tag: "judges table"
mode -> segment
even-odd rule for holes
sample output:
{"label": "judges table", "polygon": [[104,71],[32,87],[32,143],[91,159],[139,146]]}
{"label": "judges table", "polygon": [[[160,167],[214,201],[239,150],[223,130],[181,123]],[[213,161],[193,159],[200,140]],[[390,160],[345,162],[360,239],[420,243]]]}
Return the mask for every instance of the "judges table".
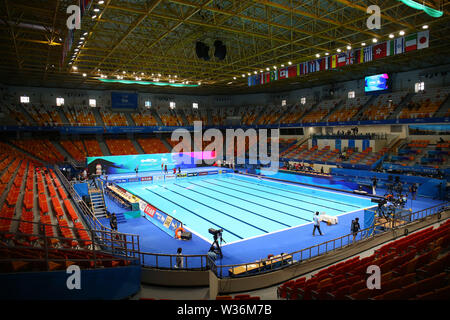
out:
{"label": "judges table", "polygon": [[278,268],[284,265],[289,264],[293,262],[292,256],[287,254],[277,255],[268,259],[264,259],[251,263],[228,269],[230,276],[236,276],[243,275],[251,273],[256,273]]}

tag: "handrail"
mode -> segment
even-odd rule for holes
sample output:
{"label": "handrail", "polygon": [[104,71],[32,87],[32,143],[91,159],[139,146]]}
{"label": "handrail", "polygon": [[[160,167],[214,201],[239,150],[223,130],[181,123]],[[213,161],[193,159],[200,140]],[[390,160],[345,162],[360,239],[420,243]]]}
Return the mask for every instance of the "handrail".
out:
{"label": "handrail", "polygon": [[[282,255],[280,267],[276,268],[277,269],[283,268],[293,263],[300,263],[304,261],[324,254],[339,249],[349,246],[354,243],[350,238],[354,234],[349,234],[306,248]],[[390,221],[358,231],[355,238],[355,242],[375,237],[375,232],[373,232],[376,227],[388,227],[394,230],[414,222],[415,221],[431,215],[439,214],[442,209],[448,206],[449,202],[438,205],[405,215],[402,220],[405,223],[398,223],[394,224],[393,221]],[[245,267],[244,276],[248,276],[249,265],[256,264],[253,262],[239,264],[221,265],[216,265],[214,261],[208,259],[208,263],[212,271],[220,278],[226,277],[224,271],[233,270],[239,267]],[[272,264],[269,270],[259,267],[257,268],[258,273],[273,271]],[[292,256],[292,263],[291,263],[284,258],[287,256]],[[405,217],[409,217],[409,219],[405,219]],[[294,258],[298,256],[298,260]],[[336,246],[337,243],[341,245]],[[257,263],[262,261],[257,261]]]}
{"label": "handrail", "polygon": [[[145,252],[140,252],[141,258],[141,262],[142,266],[156,268],[156,269],[195,270],[205,270],[208,268],[207,259],[208,256],[205,254],[183,255],[171,254],[151,253]],[[183,267],[179,267],[172,262],[176,262],[178,257],[181,257],[183,262]],[[154,264],[148,262],[149,257],[154,260]],[[145,261],[145,257],[147,257],[147,262]],[[200,258],[200,262],[198,262],[198,258]],[[167,261],[169,262],[167,267]],[[166,265],[163,265],[165,261]],[[166,259],[161,259],[165,257]],[[160,261],[163,260],[163,262]],[[194,262],[191,261],[194,260]]]}
{"label": "handrail", "polygon": [[[29,258],[28,261],[36,261],[45,262],[47,270],[49,270],[49,261],[63,261],[67,260],[62,256],[61,259],[53,256],[49,258],[49,253],[68,252],[76,253],[83,252],[91,253],[93,257],[84,259],[70,258],[71,261],[94,261],[93,268],[96,268],[96,261],[113,261],[119,259],[126,260],[127,262],[140,264],[140,251],[139,247],[138,236],[111,231],[95,230],[57,225],[0,217],[0,221],[5,221],[16,222],[20,225],[32,225],[32,233],[23,233],[19,228],[16,232],[0,231],[0,238],[9,239],[13,236],[12,241],[16,245],[10,245],[11,240],[6,240],[7,245],[1,247],[12,249],[25,249],[44,253],[43,257]],[[73,238],[47,235],[46,228],[55,228],[72,230]],[[89,239],[82,239],[74,237],[80,231],[84,231],[89,233]],[[22,241],[26,242],[30,242],[35,245],[23,245]],[[10,258],[0,260],[7,261],[15,260]],[[104,254],[112,255],[105,259]],[[33,230],[37,224],[37,233]],[[20,258],[21,262],[26,260]]]}
{"label": "handrail", "polygon": [[62,183],[71,196],[79,207],[83,213],[86,220],[91,228],[92,229],[99,229],[103,231],[114,231],[107,227],[103,226],[94,214],[91,209],[78,194],[71,184],[67,180],[60,170],[58,165],[55,165],[54,170],[57,174]]}

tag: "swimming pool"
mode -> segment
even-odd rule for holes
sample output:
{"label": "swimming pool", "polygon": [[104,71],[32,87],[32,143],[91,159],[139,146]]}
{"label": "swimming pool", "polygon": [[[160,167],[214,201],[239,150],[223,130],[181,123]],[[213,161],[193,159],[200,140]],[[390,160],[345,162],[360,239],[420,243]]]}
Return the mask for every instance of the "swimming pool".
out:
{"label": "swimming pool", "polygon": [[213,236],[208,232],[208,228],[223,229],[223,238],[228,244],[273,233],[292,228],[312,222],[313,215],[316,211],[323,212],[331,216],[337,216],[362,209],[372,205],[368,198],[313,188],[288,184],[236,174],[223,174],[219,175],[170,180],[163,183],[147,183],[143,182],[121,183],[120,186],[181,221],[187,229],[208,241],[213,241]]}

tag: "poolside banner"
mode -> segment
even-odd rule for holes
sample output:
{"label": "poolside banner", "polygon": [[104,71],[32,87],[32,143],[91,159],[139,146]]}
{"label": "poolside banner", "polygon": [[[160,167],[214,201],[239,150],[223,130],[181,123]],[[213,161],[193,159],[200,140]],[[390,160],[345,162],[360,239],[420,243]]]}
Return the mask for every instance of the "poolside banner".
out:
{"label": "poolside banner", "polygon": [[96,166],[100,164],[103,170],[108,174],[134,173],[137,167],[138,172],[157,171],[161,171],[161,165],[167,166],[168,170],[175,168],[183,169],[196,167],[197,162],[202,159],[214,159],[214,151],[205,151],[203,152],[193,152],[171,153],[129,155],[113,156],[87,157],[87,164],[89,173],[95,173],[96,169]]}
{"label": "poolside banner", "polygon": [[166,233],[175,238],[175,231],[183,225],[180,221],[173,217],[165,213],[143,200],[139,200],[139,206],[142,216]]}

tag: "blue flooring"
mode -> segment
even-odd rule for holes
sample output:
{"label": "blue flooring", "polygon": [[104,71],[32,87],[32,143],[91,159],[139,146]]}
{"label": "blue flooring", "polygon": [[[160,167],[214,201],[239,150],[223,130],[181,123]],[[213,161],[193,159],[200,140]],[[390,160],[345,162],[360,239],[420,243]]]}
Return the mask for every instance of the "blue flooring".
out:
{"label": "blue flooring", "polygon": [[[272,201],[260,198],[256,199],[252,194],[257,190],[262,191],[262,196],[277,201],[281,201],[277,194],[287,195],[277,188],[286,188],[292,192],[300,191],[297,187],[285,185],[281,187],[276,183],[266,183],[260,186],[253,185],[255,179],[246,181],[230,179],[221,180],[215,179],[207,179],[177,180],[173,183],[167,183],[163,186],[140,186],[139,188],[150,193],[152,189],[157,190],[164,198],[156,196],[152,200],[159,199],[155,205],[166,205],[168,214],[173,214],[173,210],[178,210],[177,214],[185,215],[195,219],[186,225],[194,230],[198,229],[198,224],[202,225],[206,229],[214,226],[198,217],[193,218],[189,210],[193,211],[199,209],[210,212],[211,222],[216,223],[215,215],[225,215],[215,210],[219,202],[221,210],[229,215],[226,219],[241,223],[234,218],[243,220],[252,217],[244,224],[265,228],[271,227],[270,232],[278,228],[284,231],[262,235],[253,227],[256,237],[240,241],[235,237],[228,237],[224,232],[224,240],[228,242],[238,241],[230,244],[223,243],[222,249],[224,257],[216,262],[220,265],[235,264],[257,261],[271,254],[289,253],[313,246],[342,236],[350,233],[351,221],[358,216],[363,223],[364,219],[363,210],[341,215],[343,211],[347,212],[357,210],[359,205],[354,203],[346,203],[344,194],[335,193],[331,194],[322,190],[315,190],[309,194],[317,198],[302,197],[301,193],[288,195],[297,199],[287,199],[284,209],[291,214],[297,212],[286,203],[296,206],[301,201],[313,202],[316,207],[320,205],[327,206],[335,209],[331,215],[339,215],[339,221],[337,225],[328,226],[324,223],[321,224],[322,236],[316,231],[316,236],[312,236],[313,226],[312,222],[302,221],[300,226],[289,228],[281,223],[295,226],[296,218],[265,222],[269,216],[262,206],[267,205]],[[119,231],[139,235],[141,251],[153,253],[176,254],[177,248],[182,247],[182,254],[206,254],[211,244],[203,238],[193,234],[192,240],[186,241],[174,239],[147,220],[142,218],[128,219],[127,223],[118,225]],[[414,212],[442,203],[442,202],[418,196],[417,200],[407,202],[407,208],[412,208]],[[168,267],[176,263],[164,257],[157,258],[144,255],[144,264],[152,266]],[[190,258],[187,262],[188,267],[198,267],[206,262]],[[322,247],[310,253],[312,257],[326,248]],[[254,204],[244,202],[238,198],[249,200],[253,199]],[[377,189],[377,194],[383,195],[385,190]],[[320,200],[326,194],[331,195],[327,200]],[[308,258],[309,251],[303,253],[303,259]],[[105,220],[101,222],[108,226],[110,221]],[[295,255],[294,260],[300,259],[300,255]],[[312,213],[308,213],[308,217],[312,220]],[[223,275],[227,275],[227,270],[223,270]],[[212,242],[212,236],[206,238]],[[336,202],[344,202],[338,206]],[[237,234],[238,230],[230,230]],[[240,192],[230,189],[237,188]],[[362,203],[367,204],[367,198]],[[343,239],[343,246],[347,240]],[[279,204],[278,208],[283,207]],[[180,205],[186,208],[182,209]]]}

